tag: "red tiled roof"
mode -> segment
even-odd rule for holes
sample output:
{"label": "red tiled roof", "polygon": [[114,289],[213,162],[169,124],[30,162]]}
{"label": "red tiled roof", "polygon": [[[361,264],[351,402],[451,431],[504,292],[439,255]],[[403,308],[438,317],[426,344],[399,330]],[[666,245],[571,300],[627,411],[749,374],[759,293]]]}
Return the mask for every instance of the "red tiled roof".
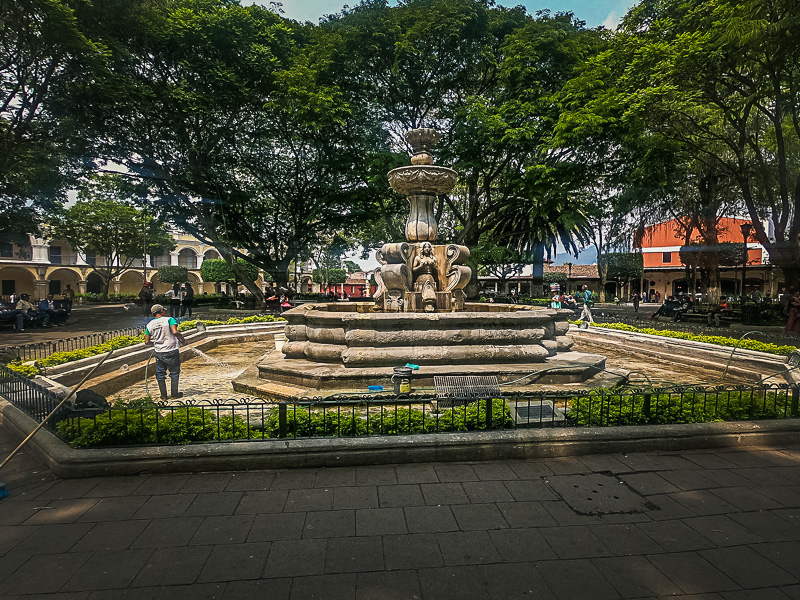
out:
{"label": "red tiled roof", "polygon": [[586,265],[573,265],[570,274],[569,265],[549,265],[545,264],[543,271],[545,273],[563,273],[575,278],[599,279],[598,268],[596,264]]}

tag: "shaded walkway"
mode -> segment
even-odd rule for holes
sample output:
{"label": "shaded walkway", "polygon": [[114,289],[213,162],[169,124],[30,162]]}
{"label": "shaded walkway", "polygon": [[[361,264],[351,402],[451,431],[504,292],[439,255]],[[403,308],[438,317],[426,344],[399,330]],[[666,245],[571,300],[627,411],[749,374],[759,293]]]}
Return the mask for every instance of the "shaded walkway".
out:
{"label": "shaded walkway", "polygon": [[[162,475],[59,480],[25,454],[16,457],[0,475],[11,495],[0,503],[0,596],[5,600],[24,598],[116,599],[243,598],[406,599],[616,599],[683,597],[696,599],[800,598],[800,448],[753,449],[631,454],[477,463],[406,464],[393,466]],[[0,430],[2,458],[16,445]]]}

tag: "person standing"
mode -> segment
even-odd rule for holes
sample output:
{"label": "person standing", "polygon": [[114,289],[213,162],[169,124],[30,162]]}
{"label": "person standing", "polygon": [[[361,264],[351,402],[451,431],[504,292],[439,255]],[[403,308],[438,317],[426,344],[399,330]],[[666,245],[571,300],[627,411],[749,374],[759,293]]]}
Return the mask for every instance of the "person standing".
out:
{"label": "person standing", "polygon": [[151,308],[153,304],[154,297],[153,296],[153,288],[151,283],[146,281],[143,285],[141,290],[138,295],[138,296],[142,302],[144,314],[145,316],[149,316],[151,313]]}
{"label": "person standing", "polygon": [[194,301],[194,291],[192,286],[190,282],[187,282],[183,291],[184,292],[183,299],[181,307],[181,315],[182,317],[188,314],[188,318],[192,318],[192,309]]}
{"label": "person standing", "polygon": [[634,311],[638,313],[641,300],[641,296],[638,292],[633,294],[632,300]]}
{"label": "person standing", "polygon": [[70,313],[72,308],[74,299],[75,297],[75,293],[70,284],[66,284],[65,288],[61,295],[64,300],[64,307],[68,314]]}
{"label": "person standing", "polygon": [[582,298],[583,300],[583,308],[580,316],[580,320],[589,323],[594,323],[592,316],[591,309],[594,303],[594,299],[593,294],[591,290],[589,290],[587,286],[583,286]]}
{"label": "person standing", "polygon": [[151,309],[154,318],[147,324],[145,335],[145,345],[154,345],[156,363],[155,370],[155,375],[162,400],[167,399],[166,376],[168,370],[171,382],[170,395],[173,399],[184,396],[179,390],[179,380],[181,363],[180,352],[180,346],[186,343],[185,337],[178,331],[176,320],[172,317],[167,317],[165,308],[159,304],[154,304]]}
{"label": "person standing", "polygon": [[166,294],[169,296],[170,317],[175,318],[180,317],[181,304],[183,295],[181,289],[180,284],[174,283],[171,293]]}

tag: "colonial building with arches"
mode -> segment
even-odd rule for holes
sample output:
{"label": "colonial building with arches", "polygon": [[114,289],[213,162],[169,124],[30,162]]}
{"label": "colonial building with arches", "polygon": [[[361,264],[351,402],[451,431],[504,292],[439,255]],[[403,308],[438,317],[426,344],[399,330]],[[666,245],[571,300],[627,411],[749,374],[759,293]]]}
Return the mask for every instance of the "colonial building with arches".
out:
{"label": "colonial building with arches", "polygon": [[[43,298],[48,294],[60,295],[68,284],[77,294],[100,293],[102,289],[102,280],[95,270],[102,258],[86,255],[71,248],[67,241],[30,235],[27,246],[0,242],[0,293],[5,301],[13,295],[29,294],[34,298]],[[219,253],[212,247],[184,233],[171,232],[176,245],[175,250],[161,256],[146,256],[144,266],[141,258],[136,259],[131,266],[111,282],[109,294],[137,294],[141,289],[143,281],[152,281],[157,293],[165,293],[173,284],[160,282],[157,273],[158,267],[164,265],[185,266],[189,271],[189,279],[197,294],[219,292],[219,284],[203,282],[199,271],[204,260],[221,258]]]}

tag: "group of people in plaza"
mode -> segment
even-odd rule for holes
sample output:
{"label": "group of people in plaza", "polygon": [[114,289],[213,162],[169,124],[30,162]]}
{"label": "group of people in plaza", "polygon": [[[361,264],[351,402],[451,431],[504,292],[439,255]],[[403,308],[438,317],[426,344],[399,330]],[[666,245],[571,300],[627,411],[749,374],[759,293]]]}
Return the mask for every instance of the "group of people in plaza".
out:
{"label": "group of people in plaza", "polygon": [[30,295],[26,293],[20,294],[18,298],[13,294],[8,304],[4,304],[0,310],[0,320],[9,323],[13,323],[17,332],[25,332],[26,325],[47,328],[65,325],[71,311],[75,293],[68,283],[61,294],[62,298],[57,307],[54,294],[49,294],[38,302],[31,301]]}
{"label": "group of people in plaza", "polygon": [[[172,289],[167,291],[165,295],[168,299],[169,313],[171,318],[178,318],[187,316],[191,318],[193,314],[192,310],[195,302],[195,293],[191,283],[187,282],[183,284],[177,283],[173,285]],[[154,305],[156,294],[153,282],[146,281],[138,295],[142,305],[144,315],[147,316],[151,314],[151,310]]]}

